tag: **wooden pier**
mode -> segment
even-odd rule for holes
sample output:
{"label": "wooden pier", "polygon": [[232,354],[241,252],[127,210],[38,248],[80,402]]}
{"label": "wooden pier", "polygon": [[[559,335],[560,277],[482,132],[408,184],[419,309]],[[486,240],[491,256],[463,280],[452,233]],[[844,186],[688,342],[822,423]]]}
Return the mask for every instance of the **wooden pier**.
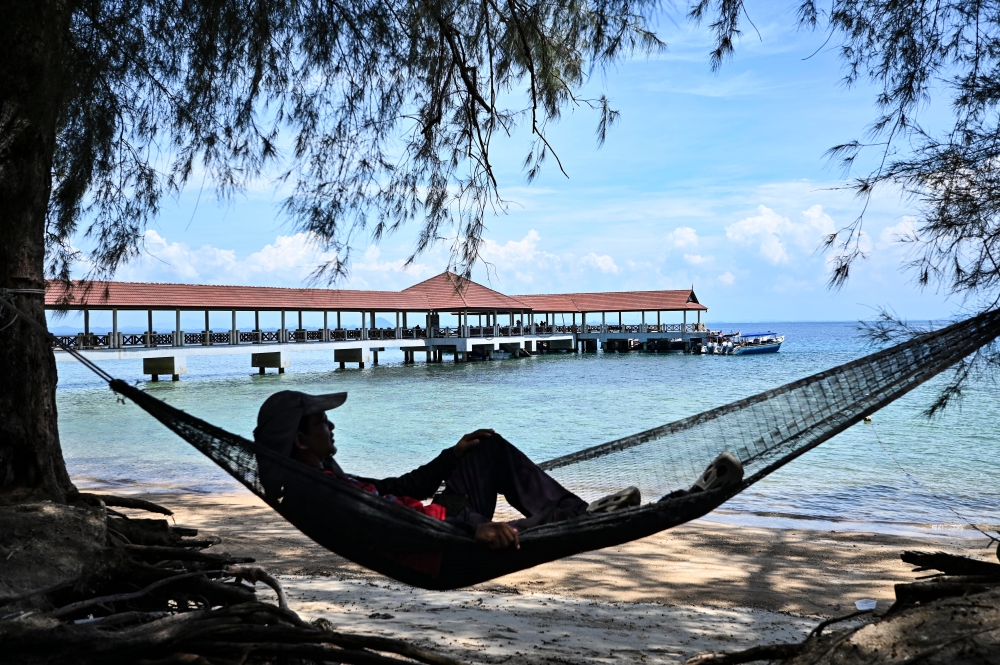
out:
{"label": "wooden pier", "polygon": [[[427,362],[442,362],[447,354],[460,363],[473,357],[488,358],[502,350],[515,356],[560,351],[688,350],[705,341],[708,331],[701,317],[706,308],[690,290],[508,296],[450,273],[444,273],[399,292],[115,282],[75,283],[70,291],[60,281],[48,284],[45,309],[83,311],[84,329],[75,335],[58,337],[61,342],[96,360],[143,358],[145,372],[156,380],[163,374],[177,380],[186,370],[187,356],[251,354],[251,366],[263,373],[268,367],[283,372],[295,352],[328,348],[339,365],[378,363],[378,352],[398,347],[409,364],[421,353]],[[118,330],[118,311],[145,311],[149,318],[146,332],[128,335]],[[106,334],[90,331],[90,311],[111,311],[112,327]],[[175,329],[166,333],[153,330],[153,311],[174,311]],[[205,313],[205,328],[191,333],[181,329],[181,312]],[[210,312],[231,312],[232,328],[220,331],[210,328]],[[280,312],[281,326],[267,332],[260,327],[260,312]],[[254,330],[237,329],[237,312],[254,312]],[[303,326],[303,313],[323,313],[323,327],[308,329]],[[344,313],[360,313],[363,325],[352,328],[341,326]],[[376,314],[395,316],[394,327],[376,327]],[[641,313],[640,324],[623,324],[623,313]],[[297,328],[287,328],[286,314],[297,313]],[[70,355],[57,349],[57,361],[72,360]],[[681,321],[663,322],[680,314]]]}

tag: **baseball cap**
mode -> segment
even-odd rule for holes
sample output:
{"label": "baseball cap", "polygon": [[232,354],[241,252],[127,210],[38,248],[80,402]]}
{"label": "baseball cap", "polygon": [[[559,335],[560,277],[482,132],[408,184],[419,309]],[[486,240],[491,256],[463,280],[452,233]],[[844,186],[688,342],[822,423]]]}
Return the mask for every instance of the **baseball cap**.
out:
{"label": "baseball cap", "polygon": [[347,393],[343,392],[320,395],[310,395],[302,392],[285,390],[275,393],[266,399],[260,408],[254,433],[255,442],[285,457],[290,455],[296,432],[300,422],[304,416],[327,411],[338,407],[346,401]]}

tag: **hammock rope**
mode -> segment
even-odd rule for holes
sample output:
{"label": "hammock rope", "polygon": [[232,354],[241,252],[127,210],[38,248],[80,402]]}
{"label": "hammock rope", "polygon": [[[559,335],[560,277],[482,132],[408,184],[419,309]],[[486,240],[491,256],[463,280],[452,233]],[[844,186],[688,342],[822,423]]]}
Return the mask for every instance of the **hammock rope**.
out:
{"label": "hammock rope", "polygon": [[[609,514],[586,516],[524,530],[520,536],[521,550],[487,550],[450,525],[381,499],[293,461],[279,458],[255,444],[173,407],[107,374],[75,349],[59,345],[107,381],[112,390],[129,399],[203,453],[316,542],[360,564],[404,582],[424,588],[449,589],[477,583],[555,559],[644,537],[706,514],[737,493],[931,379],[1000,335],[1000,312],[988,312],[791,383],[669,424],[547,461],[540,466],[586,500],[634,484],[651,503]],[[654,499],[688,486],[720,452],[729,450],[744,463],[745,479],[739,487],[659,500]],[[261,460],[286,491],[281,497],[268,496],[259,478]],[[48,331],[0,295],[0,301],[50,338]]]}

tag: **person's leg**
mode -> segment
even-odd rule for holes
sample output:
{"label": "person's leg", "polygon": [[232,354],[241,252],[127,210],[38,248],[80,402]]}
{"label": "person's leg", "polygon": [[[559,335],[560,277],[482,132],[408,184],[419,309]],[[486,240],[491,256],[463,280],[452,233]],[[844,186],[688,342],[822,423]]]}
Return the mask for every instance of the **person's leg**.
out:
{"label": "person's leg", "polygon": [[569,515],[581,514],[586,511],[587,503],[563,487],[543,471],[518,449],[500,436],[494,436],[484,440],[466,454],[446,482],[446,493],[466,496],[470,510],[483,517],[483,521],[491,521],[495,511],[498,494],[502,494],[512,506],[527,517],[537,516],[548,510],[555,509]]}

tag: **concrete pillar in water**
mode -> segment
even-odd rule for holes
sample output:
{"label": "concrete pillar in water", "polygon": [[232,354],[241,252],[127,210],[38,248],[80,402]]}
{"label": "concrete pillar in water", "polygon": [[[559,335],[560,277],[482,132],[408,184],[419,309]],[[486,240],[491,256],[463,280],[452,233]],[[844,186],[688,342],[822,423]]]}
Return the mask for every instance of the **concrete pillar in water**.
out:
{"label": "concrete pillar in water", "polygon": [[345,362],[358,363],[359,369],[363,369],[365,364],[369,359],[369,349],[365,348],[334,349],[334,360],[339,363],[343,370]]}
{"label": "concrete pillar in water", "polygon": [[151,375],[151,381],[159,381],[159,374],[170,375],[173,381],[178,381],[181,374],[186,374],[186,358],[183,356],[169,356],[163,357],[143,358],[143,373]]}
{"label": "concrete pillar in water", "polygon": [[287,353],[280,351],[275,352],[255,353],[251,354],[251,366],[259,369],[259,374],[265,374],[266,368],[277,368],[279,374],[283,373],[286,368],[290,366],[290,359]]}

